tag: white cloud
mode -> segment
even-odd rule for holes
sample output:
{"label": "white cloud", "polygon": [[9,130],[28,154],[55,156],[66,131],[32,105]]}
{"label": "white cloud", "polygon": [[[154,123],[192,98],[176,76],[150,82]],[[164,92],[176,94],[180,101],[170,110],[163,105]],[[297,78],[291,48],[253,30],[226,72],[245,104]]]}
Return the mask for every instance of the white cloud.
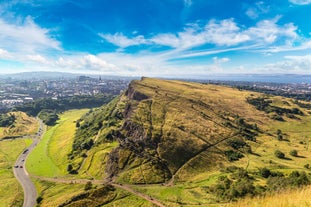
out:
{"label": "white cloud", "polygon": [[263,2],[264,1],[258,1],[260,2],[256,2],[253,6],[251,6],[246,10],[246,14],[249,18],[253,19],[257,19],[261,14],[265,14],[269,12],[270,11],[270,7]]}
{"label": "white cloud", "polygon": [[37,54],[38,55],[27,55],[27,58],[32,61],[43,63],[46,63],[47,62],[46,58],[42,56]]}
{"label": "white cloud", "polygon": [[140,35],[133,38],[129,38],[124,35],[121,33],[117,33],[113,35],[109,34],[101,34],[101,33],[98,35],[107,41],[111,43],[120,47],[121,48],[125,48],[131,46],[139,45],[143,44],[147,44],[147,40],[142,36]]}
{"label": "white cloud", "polygon": [[284,56],[285,60],[272,63],[264,65],[264,66],[258,71],[268,73],[266,72],[273,73],[298,73],[302,74],[309,73],[311,72],[311,55],[306,55],[304,56]]}
{"label": "white cloud", "polygon": [[8,58],[10,55],[8,51],[0,48],[0,58]]}
{"label": "white cloud", "polygon": [[252,27],[245,31],[245,33],[252,37],[251,39],[255,41],[261,40],[266,43],[271,44],[275,42],[279,39],[284,38],[292,40],[296,39],[298,36],[296,32],[297,28],[296,26],[295,26],[291,23],[280,26],[276,23],[279,19],[278,17],[271,20],[265,20],[258,22],[256,26]]}
{"label": "white cloud", "polygon": [[26,19],[18,24],[11,24],[6,22],[2,19],[0,19],[0,45],[5,49],[11,50],[11,52],[22,52],[33,53],[37,51],[42,51],[48,49],[53,49],[60,50],[60,43],[49,36],[49,30],[42,28],[35,24],[31,17],[27,17]]}
{"label": "white cloud", "polygon": [[113,64],[111,64],[106,61],[98,56],[88,54],[86,55],[79,55],[63,57],[58,58],[58,60],[54,61],[54,62],[52,66],[60,68],[65,68],[65,69],[74,71],[77,70],[96,71],[100,72],[117,70],[117,67]]}
{"label": "white cloud", "polygon": [[262,47],[269,45],[272,45],[277,42],[287,43],[294,41],[298,36],[297,32],[297,27],[292,23],[281,25],[277,24],[280,18],[281,17],[277,17],[270,20],[263,20],[257,23],[255,26],[247,28],[238,25],[233,19],[217,20],[210,20],[206,25],[202,26],[195,24],[188,24],[183,31],[176,33],[161,33],[154,36],[149,39],[147,39],[142,36],[138,36],[130,38],[121,33],[117,33],[113,35],[109,34],[101,34],[100,36],[105,39],[105,40],[122,48],[138,45],[157,45],[168,46],[180,51],[182,51],[204,45],[209,44],[217,46],[230,47],[248,43],[251,48],[254,45],[262,45]]}
{"label": "white cloud", "polygon": [[311,0],[290,0],[288,1],[294,4],[301,5],[306,5],[311,4]]}

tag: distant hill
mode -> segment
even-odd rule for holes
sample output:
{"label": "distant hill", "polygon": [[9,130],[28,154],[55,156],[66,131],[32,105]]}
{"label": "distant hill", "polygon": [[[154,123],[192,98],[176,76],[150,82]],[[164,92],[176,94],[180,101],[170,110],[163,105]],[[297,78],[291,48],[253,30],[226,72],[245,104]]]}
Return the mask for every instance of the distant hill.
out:
{"label": "distant hill", "polygon": [[37,79],[71,79],[76,78],[80,76],[86,76],[94,78],[98,78],[100,77],[103,79],[137,79],[137,77],[123,77],[119,76],[103,75],[86,74],[78,73],[55,72],[44,71],[39,71],[35,72],[25,72],[10,74],[4,74],[0,75],[0,79],[10,78],[22,80]]}

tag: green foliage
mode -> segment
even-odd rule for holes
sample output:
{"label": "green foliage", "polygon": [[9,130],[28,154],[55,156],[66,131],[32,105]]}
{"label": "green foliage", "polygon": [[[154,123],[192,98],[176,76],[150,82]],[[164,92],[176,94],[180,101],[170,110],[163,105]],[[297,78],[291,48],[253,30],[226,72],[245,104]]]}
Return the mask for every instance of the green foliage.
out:
{"label": "green foliage", "polygon": [[230,162],[236,161],[243,157],[244,157],[244,155],[237,151],[231,150],[227,150],[226,149],[225,154],[227,158]]}
{"label": "green foliage", "polygon": [[57,120],[59,119],[58,115],[57,115],[55,110],[53,110],[43,109],[39,114],[38,116],[43,122],[44,123],[49,126],[51,126],[55,125]]}
{"label": "green foliage", "polygon": [[115,97],[112,95],[107,95],[99,94],[101,95],[89,96],[79,96],[67,97],[59,98],[56,100],[50,98],[46,98],[38,100],[35,101],[31,103],[27,103],[22,106],[17,106],[14,110],[26,112],[28,114],[33,116],[37,116],[40,112],[40,111],[44,109],[51,110],[56,110],[57,113],[60,112],[71,109],[78,109],[87,108],[98,107],[112,100]]}
{"label": "green foliage", "polygon": [[91,187],[93,186],[91,181],[88,181],[85,185],[84,190],[87,191],[93,188]]}
{"label": "green foliage", "polygon": [[255,187],[252,179],[245,170],[241,169],[238,172],[233,175],[234,179],[230,179],[226,176],[220,176],[218,180],[216,185],[210,187],[210,192],[214,193],[219,198],[223,200],[234,200],[237,198],[243,197],[247,195],[251,195],[251,196],[256,194]]}
{"label": "green foliage", "polygon": [[274,154],[277,158],[284,159],[285,158],[285,154],[279,150],[275,150]]}
{"label": "green foliage", "polygon": [[302,111],[300,109],[296,108],[288,109],[290,108],[284,108],[277,106],[272,105],[272,101],[267,98],[263,97],[248,97],[247,100],[248,103],[252,105],[254,105],[257,110],[263,111],[267,113],[271,113],[273,114],[269,117],[272,119],[280,121],[284,121],[282,115],[287,115],[287,117],[292,118],[297,118],[293,115],[304,115]]}
{"label": "green foliage", "polygon": [[300,172],[296,171],[292,171],[290,175],[287,177],[279,176],[273,177],[269,177],[267,181],[267,190],[270,191],[276,191],[283,190],[287,188],[295,187],[299,187],[310,184],[310,181],[307,175],[304,171]]}
{"label": "green foliage", "polygon": [[16,119],[17,118],[13,115],[15,114],[1,114],[0,117],[0,127],[7,127],[12,125]]}
{"label": "green foliage", "polygon": [[36,199],[37,204],[40,204],[42,202],[43,198],[42,196],[38,196]]}
{"label": "green foliage", "polygon": [[259,168],[259,173],[263,178],[267,178],[272,175],[271,171],[267,168],[265,167],[260,169]]}
{"label": "green foliage", "polygon": [[296,150],[291,150],[290,153],[290,155],[294,157],[298,157],[298,151]]}

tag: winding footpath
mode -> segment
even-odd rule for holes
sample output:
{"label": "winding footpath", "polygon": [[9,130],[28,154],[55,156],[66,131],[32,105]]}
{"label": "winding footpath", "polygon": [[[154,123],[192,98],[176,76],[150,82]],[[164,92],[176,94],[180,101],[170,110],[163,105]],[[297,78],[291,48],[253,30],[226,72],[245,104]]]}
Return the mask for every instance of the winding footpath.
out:
{"label": "winding footpath", "polygon": [[36,189],[34,185],[29,177],[28,173],[25,167],[25,163],[27,158],[29,154],[33,149],[39,142],[41,137],[43,134],[43,124],[41,120],[39,120],[39,127],[38,131],[35,136],[34,139],[33,143],[27,148],[26,148],[18,158],[13,169],[14,174],[17,180],[18,180],[22,187],[24,192],[24,198],[23,207],[33,207],[36,205],[37,193]]}
{"label": "winding footpath", "polygon": [[[13,170],[15,176],[21,185],[23,189],[24,193],[24,198],[23,207],[32,207],[36,206],[36,200],[38,195],[35,187],[25,167],[26,160],[28,156],[34,148],[39,142],[44,133],[42,120],[39,120],[39,127],[38,131],[34,136],[34,140],[32,144],[22,152],[15,163]],[[111,182],[105,182],[102,180],[92,180],[92,183],[101,184],[109,184],[113,186],[124,190],[144,199],[157,206],[161,207],[165,207],[161,202],[150,196],[137,191],[133,189],[128,185],[124,185]],[[86,183],[91,180],[85,179],[79,179],[69,180],[58,178],[45,178],[37,176],[33,176],[34,178],[53,182],[66,183]],[[25,138],[30,136],[19,137],[21,138]]]}

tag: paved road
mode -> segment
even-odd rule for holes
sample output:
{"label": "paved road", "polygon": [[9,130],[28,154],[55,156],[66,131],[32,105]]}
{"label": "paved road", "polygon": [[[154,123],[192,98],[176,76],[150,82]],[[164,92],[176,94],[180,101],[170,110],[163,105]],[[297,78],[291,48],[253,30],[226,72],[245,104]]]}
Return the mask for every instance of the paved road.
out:
{"label": "paved road", "polygon": [[27,172],[25,168],[25,163],[27,158],[29,154],[38,143],[43,133],[43,125],[41,120],[39,120],[40,123],[38,132],[37,132],[33,142],[29,147],[24,150],[15,163],[15,165],[13,168],[14,174],[15,176],[22,186],[24,193],[24,200],[23,207],[34,207],[36,204],[37,193],[36,189],[34,185],[30,179]]}

